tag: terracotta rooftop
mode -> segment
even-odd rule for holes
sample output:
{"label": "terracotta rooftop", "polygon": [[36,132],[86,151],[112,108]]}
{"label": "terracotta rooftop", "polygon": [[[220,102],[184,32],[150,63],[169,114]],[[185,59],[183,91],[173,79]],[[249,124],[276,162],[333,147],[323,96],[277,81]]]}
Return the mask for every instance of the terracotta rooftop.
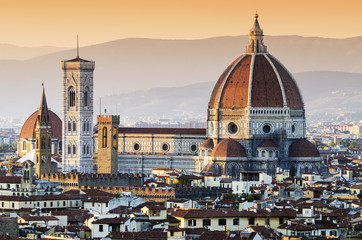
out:
{"label": "terracotta rooftop", "polygon": [[21,182],[21,176],[4,176],[0,175],[0,183],[16,184],[20,184]]}
{"label": "terracotta rooftop", "polygon": [[257,147],[266,148],[276,148],[278,147],[276,143],[270,140],[265,140]]}
{"label": "terracotta rooftop", "polygon": [[208,139],[199,146],[199,148],[212,149],[214,148],[214,144],[213,140],[209,138],[210,139]]}
{"label": "terracotta rooftop", "polygon": [[300,139],[299,139],[290,145],[289,150],[289,157],[320,157],[320,154],[318,150],[312,143],[307,140],[303,138],[302,138]]}
{"label": "terracotta rooftop", "polygon": [[[210,98],[209,104],[209,108],[218,109],[216,108],[242,109],[246,107],[249,101],[252,107],[283,107],[284,102],[283,93],[285,96],[286,105],[292,109],[303,109],[303,103],[301,95],[295,81],[291,75],[278,60],[268,53],[254,55],[254,61],[252,61],[253,54],[243,54],[232,63],[224,72],[216,83]],[[278,78],[280,76],[280,83]]]}
{"label": "terracotta rooftop", "polygon": [[230,138],[227,138],[218,143],[213,150],[211,154],[211,157],[246,157],[245,149],[236,141]]}

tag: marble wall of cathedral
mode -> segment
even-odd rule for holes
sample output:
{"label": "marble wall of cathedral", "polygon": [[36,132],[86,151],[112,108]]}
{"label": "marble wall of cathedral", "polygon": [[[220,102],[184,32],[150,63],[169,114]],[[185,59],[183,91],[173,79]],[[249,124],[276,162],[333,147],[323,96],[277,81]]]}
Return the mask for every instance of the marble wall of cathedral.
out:
{"label": "marble wall of cathedral", "polygon": [[214,114],[210,109],[208,125],[208,136],[212,138],[226,138],[230,137],[238,139],[247,139],[254,135],[261,135],[280,134],[283,130],[286,135],[285,137],[294,139],[303,138],[305,134],[305,126],[304,111],[292,111],[287,108],[249,108],[251,109],[233,110],[223,109],[220,115],[215,111]]}
{"label": "marble wall of cathedral", "polygon": [[[135,173],[140,172],[147,173],[151,173],[153,168],[167,168],[182,169],[186,171],[195,171],[196,167],[196,162],[198,158],[198,153],[199,147],[205,140],[205,133],[197,134],[166,134],[144,133],[123,133],[121,129],[118,138],[118,171]],[[98,149],[98,144],[95,140],[95,149]]]}

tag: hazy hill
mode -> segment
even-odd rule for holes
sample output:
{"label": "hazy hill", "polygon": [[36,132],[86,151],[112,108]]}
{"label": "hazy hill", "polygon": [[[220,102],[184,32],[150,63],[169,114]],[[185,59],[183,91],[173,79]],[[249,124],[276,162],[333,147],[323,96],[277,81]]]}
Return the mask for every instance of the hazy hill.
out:
{"label": "hazy hill", "polygon": [[[169,40],[147,39],[124,39],[86,47],[80,49],[81,58],[96,60],[95,81],[95,100],[108,95],[125,93],[154,88],[184,86],[201,82],[215,82],[230,62],[243,52],[248,41],[248,36],[240,36],[236,37],[221,37],[198,40]],[[62,76],[60,65],[61,59],[70,59],[75,57],[75,49],[45,55],[24,61],[14,60],[0,60],[0,74],[2,85],[2,94],[0,94],[1,110],[1,116],[27,116],[37,108],[40,100],[41,88],[41,82],[45,82],[49,105],[55,112],[60,112],[61,106]],[[266,36],[264,41],[268,48],[269,52],[279,59],[291,72],[314,71],[329,71],[362,72],[362,37],[343,39],[310,38],[294,36],[278,36],[270,37]],[[185,102],[190,96],[190,88],[182,96]],[[333,84],[339,79],[333,79],[327,84]],[[171,111],[168,107],[164,110]],[[131,93],[130,97],[137,93]],[[178,94],[174,93],[170,97]]]}
{"label": "hazy hill", "polygon": [[61,51],[68,49],[66,48],[49,46],[31,47],[23,47],[10,44],[0,44],[0,59],[3,60],[25,60],[33,58],[47,54],[53,53]]}
{"label": "hazy hill", "polygon": [[[157,119],[163,116],[170,118],[174,116],[183,117],[197,117],[206,118],[207,105],[215,82],[203,82],[182,87],[166,88],[155,88],[145,91],[137,91],[125,94],[114,95],[102,98],[102,105],[107,107],[108,112],[121,114],[121,116],[131,116],[133,121],[142,118],[145,120],[149,119]],[[303,95],[306,108],[308,115],[315,114],[319,114],[332,113],[337,111],[362,114],[362,74],[356,74],[340,72],[302,72],[294,75],[298,83]],[[96,114],[100,110],[96,107]]]}

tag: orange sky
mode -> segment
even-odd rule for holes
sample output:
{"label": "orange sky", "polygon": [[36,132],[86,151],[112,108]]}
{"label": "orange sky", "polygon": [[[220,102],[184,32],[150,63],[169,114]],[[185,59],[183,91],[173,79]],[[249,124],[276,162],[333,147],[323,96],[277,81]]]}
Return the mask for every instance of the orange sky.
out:
{"label": "orange sky", "polygon": [[89,45],[124,38],[136,37],[174,39],[191,39],[230,35],[246,35],[252,24],[256,9],[260,15],[259,20],[265,35],[293,35],[344,38],[358,36],[362,36],[362,0],[356,0],[215,0],[60,0],[1,0],[0,15],[0,43],[9,43],[24,46],[38,46],[47,45],[67,47],[75,47],[76,34],[79,34],[81,46]]}

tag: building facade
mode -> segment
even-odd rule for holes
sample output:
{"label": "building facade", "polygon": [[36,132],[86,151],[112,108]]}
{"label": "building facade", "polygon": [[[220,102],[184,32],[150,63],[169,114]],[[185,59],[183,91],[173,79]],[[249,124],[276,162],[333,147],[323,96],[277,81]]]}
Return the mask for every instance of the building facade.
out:
{"label": "building facade", "polygon": [[199,171],[212,171],[219,174],[227,174],[237,177],[241,171],[262,171],[274,176],[276,167],[290,169],[292,175],[298,175],[302,172],[319,171],[321,159],[318,150],[309,142],[305,138],[305,113],[303,99],[295,80],[288,70],[274,57],[268,53],[267,48],[263,42],[263,31],[260,26],[256,14],[254,24],[249,34],[249,42],[244,53],[229,65],[216,83],[210,98],[207,115],[207,141],[203,143],[200,149],[200,157],[197,167]]}
{"label": "building facade", "polygon": [[64,150],[62,155],[63,167],[63,171],[70,172],[68,171],[76,170],[83,173],[89,173],[93,171],[93,94],[93,73],[95,65],[94,61],[89,61],[82,59],[78,56],[74,59],[61,62],[63,73],[63,145]]}

